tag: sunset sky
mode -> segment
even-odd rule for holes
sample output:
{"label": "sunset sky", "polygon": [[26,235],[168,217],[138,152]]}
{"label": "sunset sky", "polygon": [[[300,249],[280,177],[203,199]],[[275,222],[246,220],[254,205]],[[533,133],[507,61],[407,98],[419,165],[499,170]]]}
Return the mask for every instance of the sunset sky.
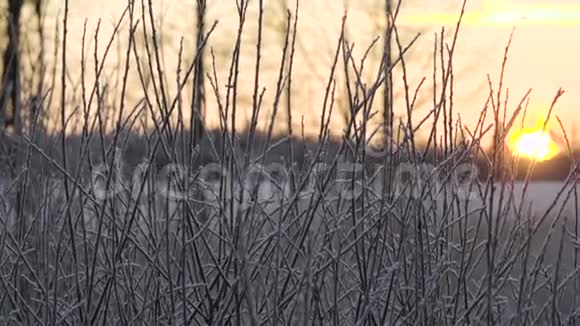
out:
{"label": "sunset sky", "polygon": [[[465,16],[465,23],[470,25],[489,26],[495,26],[504,24],[510,26],[516,24],[520,26],[527,25],[577,26],[580,22],[580,5],[576,1],[568,0],[557,0],[553,1],[539,0],[483,0],[475,1],[473,0],[468,2],[467,9]],[[409,8],[409,11],[417,11],[403,16],[401,22],[413,24],[446,24],[456,22],[457,11],[448,9],[459,9],[463,1],[456,1],[445,8],[448,10],[442,10],[436,6],[431,5],[422,3]],[[425,13],[425,8],[429,9]],[[425,4],[423,9],[420,7]]]}
{"label": "sunset sky", "polygon": [[[503,53],[511,30],[515,27],[514,36],[509,54],[505,80],[505,85],[510,88],[512,109],[528,88],[532,88],[529,124],[534,124],[536,119],[543,117],[558,88],[562,87],[566,92],[557,105],[555,110],[570,133],[573,124],[580,124],[580,65],[578,61],[580,57],[580,4],[573,0],[486,0],[476,1],[470,0],[467,6],[463,28],[460,34],[460,50],[456,61],[465,61],[467,66],[473,66],[468,62],[477,62],[477,68],[470,71],[470,79],[481,80],[488,72],[497,84]],[[419,8],[411,8],[401,15],[400,23],[414,26],[418,25],[431,28],[442,25],[455,26],[462,1],[454,1],[455,6],[449,5],[447,10],[438,10],[434,4],[426,11]],[[485,97],[487,89],[482,89],[480,96]],[[462,118],[470,118],[467,111]],[[464,88],[470,88],[472,84],[466,84]],[[467,107],[470,101],[463,101]],[[486,50],[482,52],[482,43]]]}
{"label": "sunset sky", "polygon": [[[455,60],[456,83],[455,87],[456,109],[466,126],[474,125],[489,93],[486,74],[497,86],[504,50],[512,28],[516,27],[509,55],[504,83],[510,90],[509,111],[514,109],[522,96],[532,87],[532,92],[527,123],[534,125],[537,119],[543,118],[558,88],[562,87],[566,92],[561,98],[555,110],[569,132],[573,124],[580,124],[580,48],[580,4],[574,0],[468,0],[464,21],[460,31]],[[304,115],[306,128],[316,133],[323,92],[346,3],[349,11],[347,24],[350,39],[356,43],[354,54],[358,60],[372,40],[381,35],[380,28],[383,21],[380,14],[385,2],[381,0],[346,1],[326,0],[302,0],[301,5],[295,75],[295,124],[301,125],[300,117]],[[414,60],[427,63],[431,61],[434,36],[445,25],[450,36],[456,23],[462,0],[405,0],[398,20],[399,26],[414,31],[421,31],[422,37],[413,52]],[[183,35],[186,49],[192,45],[193,15],[194,1],[181,1],[155,0],[156,11],[165,26],[167,66],[166,71],[174,70],[179,39]],[[209,46],[216,48],[218,70],[222,80],[226,78],[237,22],[233,0],[209,0],[208,21],[220,20]],[[71,38],[80,43],[82,25],[87,17],[89,31],[94,31],[97,19],[102,18],[104,23],[101,29],[104,39],[112,29],[113,18],[118,18],[122,9],[116,0],[97,1],[71,1],[71,10]],[[272,90],[278,70],[281,35],[268,31],[264,36],[265,70],[263,81],[268,87],[264,103],[272,100]],[[265,1],[268,7],[265,13],[267,26],[279,26],[284,17],[279,1]],[[424,75],[429,80],[433,70],[429,65],[415,64],[410,64],[412,89]],[[247,36],[242,60],[251,68],[255,51],[254,38]],[[255,32],[255,10],[250,13],[247,29]],[[217,125],[217,117],[209,106],[208,120],[210,125]],[[336,117],[333,130],[342,130],[340,117]],[[71,60],[78,60],[78,50],[71,50]],[[379,66],[374,62],[368,69]],[[424,108],[430,109],[428,100]],[[289,1],[292,9],[294,0]],[[430,96],[427,88],[425,97]]]}

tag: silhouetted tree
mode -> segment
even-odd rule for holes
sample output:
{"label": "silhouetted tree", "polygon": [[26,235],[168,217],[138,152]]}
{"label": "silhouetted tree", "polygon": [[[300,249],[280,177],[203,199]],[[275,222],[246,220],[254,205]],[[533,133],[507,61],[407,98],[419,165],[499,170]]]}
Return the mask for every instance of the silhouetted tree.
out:
{"label": "silhouetted tree", "polygon": [[191,119],[192,137],[191,141],[193,146],[197,145],[200,140],[203,136],[203,123],[202,123],[205,113],[205,100],[204,77],[204,60],[205,24],[207,5],[206,0],[197,0],[196,12],[197,16],[196,41],[197,60],[195,66],[195,71],[193,77],[193,83],[192,106]]}
{"label": "silhouetted tree", "polygon": [[391,49],[392,41],[392,21],[391,19],[393,10],[392,5],[392,0],[385,0],[385,11],[386,25],[384,33],[384,63],[383,68],[385,77],[383,93],[383,128],[384,132],[383,136],[387,146],[390,141],[388,141],[392,135],[391,134],[393,127],[393,96],[392,64],[392,53]]}
{"label": "silhouetted tree", "polygon": [[[6,35],[8,42],[3,55],[3,69],[0,92],[0,128],[4,129],[8,127],[13,127],[18,131],[20,127],[19,114],[20,100],[19,98],[20,90],[20,18],[24,0],[8,0],[8,11],[6,29]],[[10,103],[11,105],[11,112],[8,111]]]}
{"label": "silhouetted tree", "polygon": [[45,42],[44,19],[44,14],[42,5],[44,1],[40,0],[33,0],[34,12],[37,24],[37,31],[39,43],[38,62],[40,66],[39,72],[39,76],[37,88],[37,92],[39,96],[42,96],[44,87],[45,63],[44,53],[45,49]]}

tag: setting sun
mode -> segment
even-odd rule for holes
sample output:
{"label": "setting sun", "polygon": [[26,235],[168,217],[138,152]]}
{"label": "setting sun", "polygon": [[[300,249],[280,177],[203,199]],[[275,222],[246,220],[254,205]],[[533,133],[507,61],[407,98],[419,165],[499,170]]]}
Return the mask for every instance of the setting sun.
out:
{"label": "setting sun", "polygon": [[553,138],[551,134],[548,130],[542,130],[542,127],[537,127],[533,129],[524,129],[513,133],[509,143],[514,154],[522,157],[539,161],[544,161],[549,160],[556,156],[560,152],[560,148]]}

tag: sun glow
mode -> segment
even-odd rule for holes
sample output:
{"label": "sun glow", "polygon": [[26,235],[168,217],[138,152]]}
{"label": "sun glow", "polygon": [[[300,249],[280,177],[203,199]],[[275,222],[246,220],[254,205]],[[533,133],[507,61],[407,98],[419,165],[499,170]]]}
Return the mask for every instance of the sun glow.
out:
{"label": "sun glow", "polygon": [[513,153],[518,156],[539,161],[545,161],[554,158],[560,151],[560,147],[556,142],[549,131],[541,126],[529,129],[524,129],[514,132],[511,137],[509,143]]}

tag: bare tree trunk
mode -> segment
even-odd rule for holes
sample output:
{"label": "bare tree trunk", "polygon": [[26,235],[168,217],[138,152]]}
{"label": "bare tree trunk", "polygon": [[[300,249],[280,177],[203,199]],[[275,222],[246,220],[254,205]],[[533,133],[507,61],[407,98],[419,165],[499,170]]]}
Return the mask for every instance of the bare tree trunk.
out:
{"label": "bare tree trunk", "polygon": [[46,72],[45,55],[45,39],[44,22],[43,9],[42,5],[43,1],[41,0],[34,0],[34,11],[37,22],[37,31],[39,43],[38,64],[40,65],[38,82],[37,87],[37,95],[43,97],[45,70]]}
{"label": "bare tree trunk", "polygon": [[206,0],[197,0],[197,19],[196,42],[197,59],[193,79],[192,110],[191,115],[191,124],[192,131],[191,142],[192,146],[196,146],[203,136],[204,132],[203,121],[205,114],[205,104],[204,71],[204,64],[205,20],[207,3]]}
{"label": "bare tree trunk", "polygon": [[[0,121],[2,132],[4,132],[4,129],[11,126],[18,132],[20,128],[19,110],[20,102],[19,96],[20,92],[19,44],[20,22],[20,18],[23,0],[9,0],[8,13],[7,32],[8,43],[3,56],[3,63],[2,86],[0,90]],[[9,103],[12,105],[12,111],[8,112]]]}
{"label": "bare tree trunk", "polygon": [[392,0],[385,0],[385,11],[386,25],[384,37],[384,64],[383,66],[385,78],[383,96],[383,123],[385,142],[390,143],[389,139],[391,135],[393,126],[393,99],[392,78],[392,74],[391,70],[392,66],[392,47],[391,49],[392,41]]}
{"label": "bare tree trunk", "polygon": [[392,34],[393,30],[392,13],[392,0],[385,0],[385,12],[386,24],[384,38],[384,49],[383,58],[384,62],[383,66],[385,79],[383,94],[383,145],[384,153],[388,153],[388,158],[384,158],[384,189],[390,201],[392,192],[391,185],[393,176],[391,172],[392,160],[394,149],[393,143],[394,139],[393,128],[393,120],[394,116],[393,109],[393,90],[392,67]]}

